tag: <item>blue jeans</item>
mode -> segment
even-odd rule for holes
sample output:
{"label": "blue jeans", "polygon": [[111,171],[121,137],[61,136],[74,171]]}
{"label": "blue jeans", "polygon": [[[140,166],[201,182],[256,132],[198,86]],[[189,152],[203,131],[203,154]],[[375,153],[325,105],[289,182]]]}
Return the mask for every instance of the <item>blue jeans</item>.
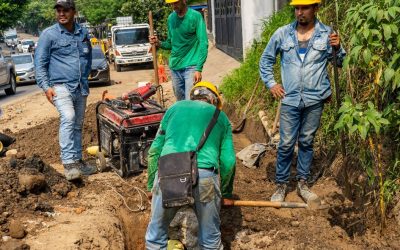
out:
{"label": "blue jeans", "polygon": [[[211,171],[199,169],[199,183],[194,189],[194,195],[195,203],[193,208],[199,223],[198,238],[200,249],[208,249],[212,250],[223,249],[223,246],[221,242],[220,221],[221,194],[218,174]],[[146,250],[162,250],[167,249],[168,233],[169,226],[179,208],[163,208],[162,203],[162,194],[159,185],[158,176],[156,173],[153,191],[152,189],[153,195],[151,209],[151,219],[146,232]]]}
{"label": "blue jeans", "polygon": [[184,69],[178,70],[171,70],[171,75],[173,88],[175,96],[177,100],[177,101],[184,100],[189,100],[190,98],[190,92],[192,87],[194,83],[194,80],[195,66],[191,66]]}
{"label": "blue jeans", "polygon": [[282,104],[280,118],[280,141],[278,151],[276,170],[276,183],[289,183],[290,170],[294,149],[296,141],[298,141],[298,149],[297,172],[296,178],[306,180],[308,179],[313,158],[313,141],[317,130],[320,124],[320,119],[323,111],[324,103],[320,102],[306,108],[302,99],[298,107]]}
{"label": "blue jeans", "polygon": [[53,86],[56,96],[52,99],[60,115],[59,140],[61,151],[61,159],[63,164],[68,164],[73,163],[78,160],[82,159],[82,130],[85,112],[87,96],[82,96],[80,89],[76,90],[74,93],[70,93],[64,84],[57,84]]}

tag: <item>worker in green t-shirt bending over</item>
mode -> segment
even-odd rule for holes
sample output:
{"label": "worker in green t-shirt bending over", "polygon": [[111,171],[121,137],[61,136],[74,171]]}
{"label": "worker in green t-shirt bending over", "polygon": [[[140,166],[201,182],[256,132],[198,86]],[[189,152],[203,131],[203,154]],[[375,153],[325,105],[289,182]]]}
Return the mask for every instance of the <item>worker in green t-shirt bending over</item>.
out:
{"label": "worker in green t-shirt bending over", "polygon": [[206,28],[204,20],[200,13],[192,9],[188,8],[186,0],[164,0],[173,7],[174,12],[169,15],[167,23],[168,25],[168,38],[164,41],[159,41],[157,36],[150,36],[150,43],[166,50],[171,50],[171,54],[169,60],[169,66],[171,71],[172,81],[175,96],[178,101],[190,99],[190,90],[194,84],[201,81],[202,77],[202,69],[207,57],[208,47],[208,42]]}

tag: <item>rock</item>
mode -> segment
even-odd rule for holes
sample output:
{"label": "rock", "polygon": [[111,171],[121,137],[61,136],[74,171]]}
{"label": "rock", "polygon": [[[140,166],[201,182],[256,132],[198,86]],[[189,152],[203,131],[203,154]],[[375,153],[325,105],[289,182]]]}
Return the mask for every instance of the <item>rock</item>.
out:
{"label": "rock", "polygon": [[32,124],[31,122],[27,122],[27,124],[28,126]]}
{"label": "rock", "polygon": [[9,161],[9,164],[10,168],[16,168],[17,166],[17,159],[16,161],[15,157],[11,157]]}
{"label": "rock", "polygon": [[256,219],[253,215],[249,214],[245,214],[247,215],[244,215],[244,220],[249,222],[253,222],[257,220]]}
{"label": "rock", "polygon": [[198,249],[198,241],[197,237],[198,229],[198,223],[197,218],[194,212],[191,208],[184,207],[179,210],[170,224],[169,231],[169,239],[177,239],[181,241],[188,249]]}
{"label": "rock", "polygon": [[17,155],[18,151],[15,149],[11,149],[7,151],[6,152],[6,157],[12,157]]}
{"label": "rock", "polygon": [[74,208],[74,212],[77,214],[79,214],[83,213],[86,209],[85,207],[77,207],[79,208]]}
{"label": "rock", "polygon": [[299,227],[300,223],[299,221],[291,221],[290,225],[291,223],[291,226],[295,227]]}
{"label": "rock", "polygon": [[23,160],[26,159],[26,155],[22,152],[18,152],[16,155],[16,158],[19,159]]}
{"label": "rock", "polygon": [[19,183],[20,187],[24,190],[26,190],[30,192],[38,192],[45,188],[46,184],[45,176],[40,174],[41,175],[18,174]]}
{"label": "rock", "polygon": [[242,243],[247,243],[251,241],[250,237],[246,235],[244,236],[240,239]]}
{"label": "rock", "polygon": [[26,232],[23,227],[21,222],[17,220],[13,220],[10,222],[9,229],[9,233],[11,237],[17,239],[21,239],[25,237],[26,233]]}
{"label": "rock", "polygon": [[2,239],[5,243],[6,242],[10,240],[12,238],[9,236],[3,236]]}

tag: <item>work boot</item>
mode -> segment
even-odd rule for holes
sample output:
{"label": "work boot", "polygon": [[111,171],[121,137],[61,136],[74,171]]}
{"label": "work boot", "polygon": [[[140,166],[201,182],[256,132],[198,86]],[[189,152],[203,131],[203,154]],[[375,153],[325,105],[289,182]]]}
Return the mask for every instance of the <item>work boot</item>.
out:
{"label": "work boot", "polygon": [[312,203],[319,203],[320,201],[319,197],[314,193],[310,191],[310,190],[305,180],[302,179],[298,181],[297,186],[297,192],[298,194],[307,204]]}
{"label": "work boot", "polygon": [[276,186],[276,190],[274,194],[271,197],[271,201],[274,202],[283,202],[285,199],[287,192],[287,184],[283,183],[278,184]]}
{"label": "work boot", "polygon": [[81,178],[81,173],[79,170],[79,164],[77,163],[72,163],[68,164],[63,164],[64,168],[64,174],[67,180],[69,181],[76,180]]}
{"label": "work boot", "polygon": [[87,175],[85,176],[91,175],[97,173],[97,167],[86,163],[85,161],[81,160],[80,159],[77,163],[79,164],[79,170],[82,175]]}

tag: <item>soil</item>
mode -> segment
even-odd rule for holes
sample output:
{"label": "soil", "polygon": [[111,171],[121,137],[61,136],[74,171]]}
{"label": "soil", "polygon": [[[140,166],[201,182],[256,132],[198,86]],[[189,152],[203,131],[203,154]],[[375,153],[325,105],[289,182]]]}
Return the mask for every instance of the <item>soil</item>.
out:
{"label": "soil", "polygon": [[[58,132],[58,118],[54,115],[44,115],[38,111],[38,119],[25,127],[26,121],[18,123],[27,113],[25,109],[14,118],[9,113],[13,108],[26,105],[27,101],[5,108],[8,122],[19,125],[15,129],[13,125],[2,127],[4,131],[18,140],[10,147],[20,152],[13,158],[0,157],[0,249],[144,249],[144,237],[150,213],[150,205],[143,191],[146,186],[147,172],[123,179],[112,172],[99,173],[85,178],[79,182],[67,182],[62,174],[63,169],[59,161]],[[385,231],[380,232],[375,213],[375,208],[362,199],[359,190],[367,191],[363,187],[365,179],[355,166],[345,165],[340,157],[317,154],[313,166],[313,176],[323,175],[313,185],[311,189],[321,197],[327,208],[323,210],[261,208],[257,207],[243,207],[221,208],[222,236],[225,249],[400,249],[400,235],[399,228],[394,216],[388,218]],[[238,160],[234,185],[235,198],[245,200],[268,200],[274,191],[273,177],[276,155],[276,151],[270,150],[260,159],[258,168],[251,169],[244,166]],[[235,150],[238,151],[255,142],[264,142],[268,140],[263,128],[257,119],[248,119],[243,133],[234,135]],[[95,97],[87,108],[84,127],[83,148],[96,144]],[[295,192],[295,182],[291,181],[287,201],[302,202]],[[117,92],[127,88],[124,84],[111,86],[111,91]],[[234,122],[239,121],[232,107],[227,112]],[[165,89],[169,98],[168,102],[172,103],[170,84],[165,84]],[[85,157],[90,163],[94,163],[94,158],[85,153]],[[104,87],[92,91],[99,95]],[[31,105],[37,107],[37,101]]]}

